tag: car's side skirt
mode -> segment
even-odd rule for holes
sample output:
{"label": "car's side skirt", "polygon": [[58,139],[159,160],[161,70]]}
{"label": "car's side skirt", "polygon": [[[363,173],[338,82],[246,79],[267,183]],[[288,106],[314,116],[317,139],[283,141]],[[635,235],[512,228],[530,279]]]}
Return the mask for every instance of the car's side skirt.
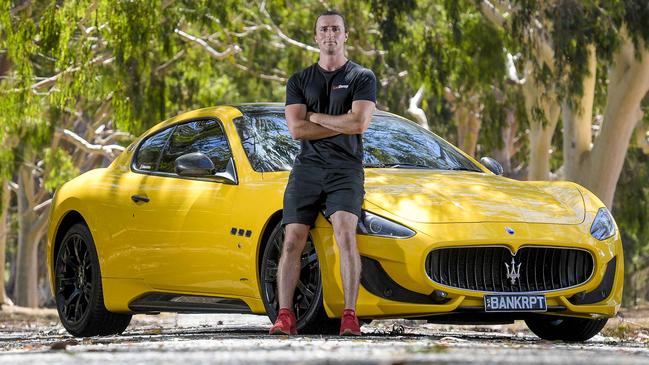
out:
{"label": "car's side skirt", "polygon": [[133,301],[129,305],[129,309],[135,312],[153,313],[160,312],[199,313],[252,313],[251,308],[242,300],[234,298],[229,298],[168,293],[149,293]]}

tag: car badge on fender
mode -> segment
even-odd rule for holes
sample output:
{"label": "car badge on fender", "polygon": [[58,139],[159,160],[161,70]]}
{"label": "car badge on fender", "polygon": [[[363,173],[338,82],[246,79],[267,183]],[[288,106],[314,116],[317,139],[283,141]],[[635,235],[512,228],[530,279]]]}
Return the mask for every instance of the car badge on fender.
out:
{"label": "car badge on fender", "polygon": [[510,267],[506,262],[505,264],[507,272],[507,279],[510,279],[512,285],[515,285],[516,281],[516,280],[520,278],[520,271],[521,263],[518,263],[517,267],[516,265],[514,258],[512,256],[511,266],[511,270]]}

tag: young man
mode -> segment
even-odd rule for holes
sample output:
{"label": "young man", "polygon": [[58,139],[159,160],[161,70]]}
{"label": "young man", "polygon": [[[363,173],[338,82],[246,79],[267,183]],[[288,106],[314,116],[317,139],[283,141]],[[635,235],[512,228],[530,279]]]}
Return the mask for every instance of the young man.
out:
{"label": "young man", "polygon": [[301,150],[295,161],[284,195],[283,225],[285,225],[285,238],[278,270],[278,292],[280,309],[276,322],[270,330],[270,334],[296,334],[292,299],[300,273],[300,256],[305,246],[309,231],[316,219],[323,201],[326,207],[325,214],[332,221],[335,238],[340,250],[341,270],[345,308],[342,314],[340,335],[360,335],[360,327],[355,312],[361,269],[361,262],[356,243],[356,229],[364,196],[362,160],[363,156],[362,135],[369,125],[376,101],[376,79],[373,72],[347,60],[344,48],[348,35],[343,16],[334,10],[322,13],[316,20],[315,40],[320,49],[320,57],[317,63],[293,75],[287,85],[285,114],[290,132],[295,139],[301,140]]}

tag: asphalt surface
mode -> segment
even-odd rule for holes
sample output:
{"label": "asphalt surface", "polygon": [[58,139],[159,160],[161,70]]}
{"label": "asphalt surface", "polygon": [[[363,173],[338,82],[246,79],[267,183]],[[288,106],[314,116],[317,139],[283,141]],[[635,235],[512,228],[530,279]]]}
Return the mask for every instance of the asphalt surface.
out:
{"label": "asphalt surface", "polygon": [[425,363],[448,364],[519,364],[528,363],[551,364],[649,364],[649,342],[647,336],[624,339],[599,335],[587,342],[578,344],[543,341],[534,336],[520,323],[507,326],[441,326],[412,321],[376,321],[362,328],[363,336],[353,338],[333,336],[267,336],[270,323],[266,317],[247,315],[182,315],[164,314],[160,316],[135,316],[131,325],[124,334],[117,336],[77,339],[69,336],[55,318],[0,324],[0,363],[15,364],[92,364],[109,362],[135,364],[168,363],[197,364],[336,364],[349,363],[372,364],[418,364]]}

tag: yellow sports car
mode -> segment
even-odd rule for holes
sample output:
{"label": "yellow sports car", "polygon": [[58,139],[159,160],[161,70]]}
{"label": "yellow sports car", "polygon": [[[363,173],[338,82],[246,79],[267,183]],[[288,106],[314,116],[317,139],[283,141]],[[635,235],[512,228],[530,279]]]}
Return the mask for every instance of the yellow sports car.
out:
{"label": "yellow sports car", "polygon": [[[299,143],[289,136],[282,104],[250,104],[202,109],[186,113],[156,125],[131,144],[109,167],[92,170],[61,186],[53,199],[48,236],[48,264],[60,319],[68,332],[77,337],[123,333],[133,313],[182,312],[216,312],[267,314],[273,322],[277,312],[276,273],[284,233],[281,226],[283,193]],[[501,177],[502,169],[496,161],[485,157],[479,163],[436,135],[399,116],[377,111],[364,137],[365,199],[357,237],[363,266],[357,312],[361,318],[416,318],[438,323],[508,323],[521,318],[540,338],[582,342],[597,334],[619,308],[622,294],[623,258],[620,234],[610,213],[596,195],[571,182],[523,182]],[[338,250],[330,223],[321,214],[312,230],[302,258],[302,269],[294,300],[299,330],[304,333],[337,329],[336,317],[343,311],[343,299]]]}

